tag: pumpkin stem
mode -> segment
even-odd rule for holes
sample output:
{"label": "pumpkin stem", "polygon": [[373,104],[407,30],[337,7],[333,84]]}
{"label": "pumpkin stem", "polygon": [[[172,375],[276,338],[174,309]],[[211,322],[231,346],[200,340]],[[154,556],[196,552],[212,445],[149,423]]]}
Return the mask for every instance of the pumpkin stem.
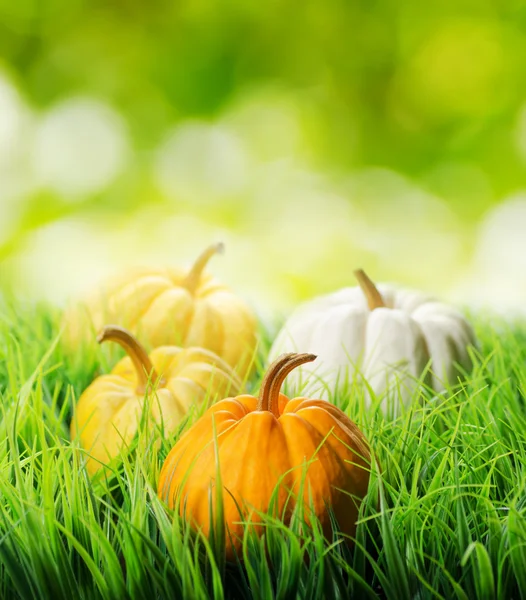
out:
{"label": "pumpkin stem", "polygon": [[366,298],[368,306],[371,311],[377,308],[385,307],[386,306],[383,298],[373,282],[364,271],[363,269],[354,270],[354,274]]}
{"label": "pumpkin stem", "polygon": [[194,292],[198,285],[205,267],[213,255],[224,252],[224,244],[220,242],[221,243],[212,244],[199,255],[185,279],[183,284],[190,292]]}
{"label": "pumpkin stem", "polygon": [[133,362],[137,376],[138,381],[137,394],[145,394],[149,382],[162,384],[145,349],[131,333],[122,327],[111,325],[105,327],[97,337],[98,344],[107,341],[117,342],[126,352]]}
{"label": "pumpkin stem", "polygon": [[271,411],[277,419],[279,416],[279,409],[278,409],[280,389],[285,379],[290,372],[299,366],[305,363],[314,361],[318,356],[306,353],[301,354],[295,353],[288,353],[280,356],[270,366],[262,382],[258,399],[257,411]]}

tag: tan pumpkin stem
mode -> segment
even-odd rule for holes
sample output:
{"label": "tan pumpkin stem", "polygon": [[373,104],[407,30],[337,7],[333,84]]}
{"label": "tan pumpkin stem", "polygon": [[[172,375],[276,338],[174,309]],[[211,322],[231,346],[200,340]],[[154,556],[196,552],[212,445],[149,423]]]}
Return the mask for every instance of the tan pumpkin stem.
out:
{"label": "tan pumpkin stem", "polygon": [[110,325],[103,329],[97,338],[98,343],[102,343],[108,341],[115,342],[123,348],[132,361],[137,375],[138,382],[137,393],[144,394],[150,381],[153,385],[162,384],[145,349],[131,333],[125,329],[119,326]]}
{"label": "tan pumpkin stem", "polygon": [[368,306],[371,311],[377,308],[385,307],[386,305],[382,296],[372,281],[362,269],[354,270],[354,274],[366,298]]}
{"label": "tan pumpkin stem", "polygon": [[185,279],[183,284],[190,292],[194,292],[199,284],[204,269],[212,256],[216,254],[224,252],[224,244],[220,242],[221,243],[212,244],[199,255]]}
{"label": "tan pumpkin stem", "polygon": [[314,361],[317,357],[316,355],[304,353],[303,354],[293,353],[288,353],[277,358],[270,366],[262,382],[258,399],[257,411],[271,411],[277,419],[279,416],[279,396],[282,385],[285,379],[290,372],[299,366],[305,363]]}

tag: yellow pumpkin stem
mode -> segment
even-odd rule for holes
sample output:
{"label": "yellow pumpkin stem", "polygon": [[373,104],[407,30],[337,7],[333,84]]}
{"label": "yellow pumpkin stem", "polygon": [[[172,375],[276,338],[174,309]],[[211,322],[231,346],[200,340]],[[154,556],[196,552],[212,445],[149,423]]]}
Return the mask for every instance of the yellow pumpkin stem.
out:
{"label": "yellow pumpkin stem", "polygon": [[371,311],[377,308],[385,307],[386,306],[383,298],[373,282],[362,269],[354,270],[354,274],[366,298],[368,306]]}
{"label": "yellow pumpkin stem", "polygon": [[131,333],[122,327],[113,325],[105,327],[97,337],[98,344],[108,341],[116,342],[124,349],[132,361],[137,375],[138,382],[137,393],[141,395],[145,393],[149,382],[156,384],[162,385],[162,381],[160,381],[151,361],[145,349]]}
{"label": "yellow pumpkin stem", "polygon": [[317,357],[316,355],[304,353],[303,354],[293,353],[287,353],[277,358],[270,366],[262,382],[258,399],[257,411],[271,411],[277,419],[279,416],[279,396],[281,387],[285,379],[290,372],[299,366],[305,363],[314,361]]}
{"label": "yellow pumpkin stem", "polygon": [[219,253],[223,253],[224,249],[224,244],[220,242],[221,243],[212,244],[200,254],[185,279],[183,284],[190,292],[194,292],[199,284],[204,269],[212,256]]}

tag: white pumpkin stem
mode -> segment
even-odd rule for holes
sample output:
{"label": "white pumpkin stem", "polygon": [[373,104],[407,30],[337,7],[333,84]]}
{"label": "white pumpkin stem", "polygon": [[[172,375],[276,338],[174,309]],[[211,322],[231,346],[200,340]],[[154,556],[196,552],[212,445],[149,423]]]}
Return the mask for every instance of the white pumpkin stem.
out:
{"label": "white pumpkin stem", "polygon": [[185,279],[183,284],[190,292],[194,292],[199,284],[204,269],[211,258],[216,254],[220,254],[224,252],[224,244],[220,242],[211,245],[199,255]]}
{"label": "white pumpkin stem", "polygon": [[368,276],[363,269],[354,270],[354,274],[366,298],[368,306],[371,311],[377,308],[385,307],[386,305],[382,296],[372,281]]}
{"label": "white pumpkin stem", "polygon": [[277,418],[279,418],[279,396],[282,384],[289,373],[302,364],[314,361],[317,357],[316,355],[304,353],[303,354],[291,353],[280,355],[270,366],[262,382],[258,399],[257,411],[269,411]]}
{"label": "white pumpkin stem", "polygon": [[97,337],[98,344],[108,341],[115,342],[123,348],[132,361],[137,375],[138,382],[137,393],[144,394],[147,388],[149,382],[162,384],[159,380],[158,376],[148,355],[145,349],[129,331],[119,326],[110,325],[105,327]]}

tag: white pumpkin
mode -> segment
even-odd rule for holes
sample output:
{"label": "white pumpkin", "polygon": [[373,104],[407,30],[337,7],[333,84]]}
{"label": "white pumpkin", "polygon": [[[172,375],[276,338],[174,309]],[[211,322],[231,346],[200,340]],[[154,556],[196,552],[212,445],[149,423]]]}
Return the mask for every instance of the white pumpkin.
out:
{"label": "white pumpkin", "polygon": [[[463,370],[469,371],[472,367],[468,348],[476,343],[474,332],[467,320],[457,309],[416,291],[400,289],[387,285],[375,286],[361,269],[355,272],[359,285],[316,298],[295,310],[278,335],[270,351],[269,362],[284,352],[304,352],[316,354],[318,358],[315,362],[293,372],[287,377],[288,392],[326,399],[353,380],[356,373],[363,377],[376,397],[394,398],[396,408],[399,402],[408,403],[423,374],[425,383],[433,387],[437,392],[443,390],[447,382],[455,383]],[[369,389],[365,396],[370,400]]]}

